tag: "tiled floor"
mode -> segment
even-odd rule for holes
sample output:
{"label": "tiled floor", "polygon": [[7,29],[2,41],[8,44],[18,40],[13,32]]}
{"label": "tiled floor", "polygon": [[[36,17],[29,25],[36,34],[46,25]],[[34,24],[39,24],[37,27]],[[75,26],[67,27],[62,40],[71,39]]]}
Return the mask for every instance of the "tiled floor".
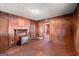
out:
{"label": "tiled floor", "polygon": [[5,55],[8,55],[12,56],[10,55],[15,56],[68,56],[69,55],[71,56],[75,55],[73,56],[78,55],[75,51],[74,48],[65,46],[63,45],[56,44],[52,42],[48,42],[44,40],[40,40],[36,39],[38,40],[32,40],[28,43],[22,46],[17,46],[7,50],[7,51],[4,52]]}

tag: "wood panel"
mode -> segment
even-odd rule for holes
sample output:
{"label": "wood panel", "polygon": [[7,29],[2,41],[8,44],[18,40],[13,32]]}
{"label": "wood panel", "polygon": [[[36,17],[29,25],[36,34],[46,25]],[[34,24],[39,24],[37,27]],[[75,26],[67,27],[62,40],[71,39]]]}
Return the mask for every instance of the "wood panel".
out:
{"label": "wood panel", "polygon": [[[66,15],[60,16],[46,19],[46,20],[40,21],[38,23],[38,32],[39,36],[43,37],[44,36],[44,32],[42,31],[41,33],[40,30],[39,32],[41,25],[43,29],[44,22],[46,22],[47,19],[47,23],[48,21],[49,23],[49,32],[50,32],[49,36],[50,40],[49,41],[54,43],[66,46],[70,47],[73,47],[75,50],[74,45],[74,41],[73,37],[74,39],[73,34],[73,21],[72,23],[73,18],[73,14],[68,14]],[[42,30],[42,29],[41,28],[41,30]],[[73,48],[71,48],[71,49],[72,49]]]}
{"label": "wood panel", "polygon": [[36,22],[32,21],[31,22],[30,31],[31,39],[35,39],[36,37],[37,32],[37,28],[36,25],[37,27],[37,22],[35,21]]}
{"label": "wood panel", "polygon": [[[72,40],[69,41],[70,37],[72,36],[70,35],[71,34],[71,25],[72,25],[71,19],[72,20],[72,14],[58,17],[57,18],[55,17],[55,18],[50,19],[50,40],[56,43],[59,43],[59,44],[66,44],[67,43],[68,44],[68,40],[69,42],[72,41]],[[63,40],[64,38],[67,38],[66,40]],[[66,41],[67,41],[67,42]],[[65,43],[66,42],[66,43]]]}
{"label": "wood panel", "polygon": [[74,13],[73,14],[73,23],[74,35],[74,39],[76,51],[79,53],[79,5],[78,3]]}
{"label": "wood panel", "polygon": [[[8,49],[8,18],[3,14],[5,13],[1,13],[0,11],[0,51],[7,49]],[[4,15],[4,16],[3,17],[3,15]]]}
{"label": "wood panel", "polygon": [[14,29],[27,29],[27,35],[30,35],[30,29],[31,21],[27,19],[20,17],[16,16],[12,16],[10,20],[9,21],[9,45],[12,46],[13,46],[15,42],[13,41],[15,41],[14,36]]}
{"label": "wood panel", "polygon": [[18,16],[4,12],[0,12],[0,50],[3,50],[8,48],[9,46],[9,48],[14,46],[15,45],[15,41],[16,41],[14,37],[14,29],[27,29],[27,35],[29,35],[30,37],[31,34],[34,35],[34,33],[31,33],[30,28],[30,27],[32,24],[30,23],[34,22],[36,22],[29,19],[19,16]]}

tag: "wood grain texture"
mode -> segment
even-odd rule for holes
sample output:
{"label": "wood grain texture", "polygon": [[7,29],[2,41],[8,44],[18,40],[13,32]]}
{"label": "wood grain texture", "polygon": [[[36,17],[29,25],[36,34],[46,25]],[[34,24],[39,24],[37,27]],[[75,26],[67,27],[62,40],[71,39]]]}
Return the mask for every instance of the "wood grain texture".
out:
{"label": "wood grain texture", "polygon": [[[57,44],[58,47],[58,45],[69,48],[69,50],[75,51],[72,53],[74,53],[77,49],[77,52],[79,52],[79,23],[78,25],[79,21],[79,10],[78,12],[79,8],[79,3],[77,7],[77,8],[74,13],[75,14],[69,14],[56,17],[46,19],[45,21],[45,19],[41,21],[33,21],[29,19],[19,16],[13,15],[8,13],[2,12],[0,12],[0,51],[6,49],[10,47],[13,47],[15,44],[15,40],[16,42],[14,35],[14,29],[28,29],[27,34],[28,35],[30,36],[30,39],[34,39],[38,40],[37,37],[42,37],[44,40],[45,29],[45,25],[46,27],[45,23],[49,23],[49,29],[47,31],[49,32],[49,36],[50,40],[49,38],[49,44],[50,42],[56,44],[55,46],[54,44],[55,49]],[[32,46],[32,45],[30,42],[31,46]],[[43,41],[42,44],[44,41],[43,39]],[[33,43],[34,44],[37,42]],[[76,50],[74,49],[76,48]]]}
{"label": "wood grain texture", "polygon": [[[78,56],[79,54],[76,53],[73,47],[70,47],[59,44],[50,42],[45,41],[47,40],[33,39],[35,40],[30,40],[30,42],[26,44],[21,46],[17,46],[13,48],[11,48],[3,52],[4,55],[13,56]],[[66,40],[65,38],[64,40]]]}
{"label": "wood grain texture", "polygon": [[14,45],[15,41],[14,36],[14,29],[27,29],[28,31],[27,30],[27,35],[30,35],[30,27],[31,21],[27,19],[22,19],[24,18],[13,16],[15,17],[12,16],[9,21],[9,45]]}
{"label": "wood grain texture", "polygon": [[0,12],[0,51],[7,49],[8,49],[8,20],[7,16],[3,13]]}
{"label": "wood grain texture", "polygon": [[[28,31],[27,30],[27,35],[32,36],[30,35],[35,35],[35,34],[31,32],[30,27],[31,27],[31,23],[35,21],[32,21],[32,20],[19,16],[18,16],[4,12],[0,12],[0,50],[2,50],[6,49],[10,47],[13,47],[15,45],[15,41],[16,41],[14,38],[14,29],[27,29]],[[34,28],[35,25],[32,24]],[[33,28],[32,27],[32,29],[33,29]]]}
{"label": "wood grain texture", "polygon": [[78,3],[74,13],[73,14],[73,26],[74,28],[73,27],[74,31],[74,39],[76,51],[79,53],[79,5]]}
{"label": "wood grain texture", "polygon": [[31,38],[29,39],[35,39],[37,34],[37,22],[36,21],[32,21],[31,23],[30,30],[30,36]]}
{"label": "wood grain texture", "polygon": [[[61,44],[68,44],[68,43],[73,41],[74,40],[70,40],[71,36],[71,32],[72,22],[72,14],[68,15],[64,15],[64,16],[57,17],[50,19],[50,40],[56,43]],[[64,38],[67,38],[65,41]]]}
{"label": "wood grain texture", "polygon": [[[50,32],[49,36],[50,40],[49,41],[53,43],[59,44],[60,45],[64,45],[64,47],[71,47],[71,50],[73,47],[73,49],[76,53],[74,41],[74,37],[73,24],[73,14],[68,14],[66,15],[61,16],[45,19],[47,20],[39,21],[38,24],[38,33],[39,37],[43,37],[44,35],[44,31],[42,31],[42,30],[44,26],[43,27],[44,23],[45,22],[49,22],[49,32]],[[40,28],[41,26],[41,30]]]}
{"label": "wood grain texture", "polygon": [[[44,25],[47,21],[49,24],[50,40],[52,41],[57,42],[59,43],[59,42],[64,44],[65,43],[64,40],[60,40],[65,37],[65,38],[69,38],[69,35],[71,38],[71,33],[72,29],[71,31],[72,27],[72,24],[73,14],[68,14],[66,15],[60,16],[52,18],[48,18],[47,20],[39,21],[38,24],[38,34],[41,38],[42,37],[44,36],[44,32],[43,27],[44,29]],[[41,28],[41,29],[40,30],[40,28]]]}

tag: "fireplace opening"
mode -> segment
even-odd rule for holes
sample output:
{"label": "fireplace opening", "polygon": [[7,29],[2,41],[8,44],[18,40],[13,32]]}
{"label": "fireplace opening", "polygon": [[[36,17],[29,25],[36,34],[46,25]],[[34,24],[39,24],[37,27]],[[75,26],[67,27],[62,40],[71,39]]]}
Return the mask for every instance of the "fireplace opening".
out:
{"label": "fireplace opening", "polygon": [[16,29],[14,30],[15,32],[15,45],[22,45],[28,43],[29,39],[29,35],[28,37],[27,32],[29,30],[25,29]]}

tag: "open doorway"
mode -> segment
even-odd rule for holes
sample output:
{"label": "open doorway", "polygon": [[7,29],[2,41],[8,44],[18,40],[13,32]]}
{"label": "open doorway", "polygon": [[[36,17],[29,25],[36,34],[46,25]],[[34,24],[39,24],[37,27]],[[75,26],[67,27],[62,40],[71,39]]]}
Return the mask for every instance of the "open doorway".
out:
{"label": "open doorway", "polygon": [[50,38],[49,37],[50,30],[50,26],[49,22],[45,22],[47,23],[44,23],[44,40],[45,40],[49,42]]}

